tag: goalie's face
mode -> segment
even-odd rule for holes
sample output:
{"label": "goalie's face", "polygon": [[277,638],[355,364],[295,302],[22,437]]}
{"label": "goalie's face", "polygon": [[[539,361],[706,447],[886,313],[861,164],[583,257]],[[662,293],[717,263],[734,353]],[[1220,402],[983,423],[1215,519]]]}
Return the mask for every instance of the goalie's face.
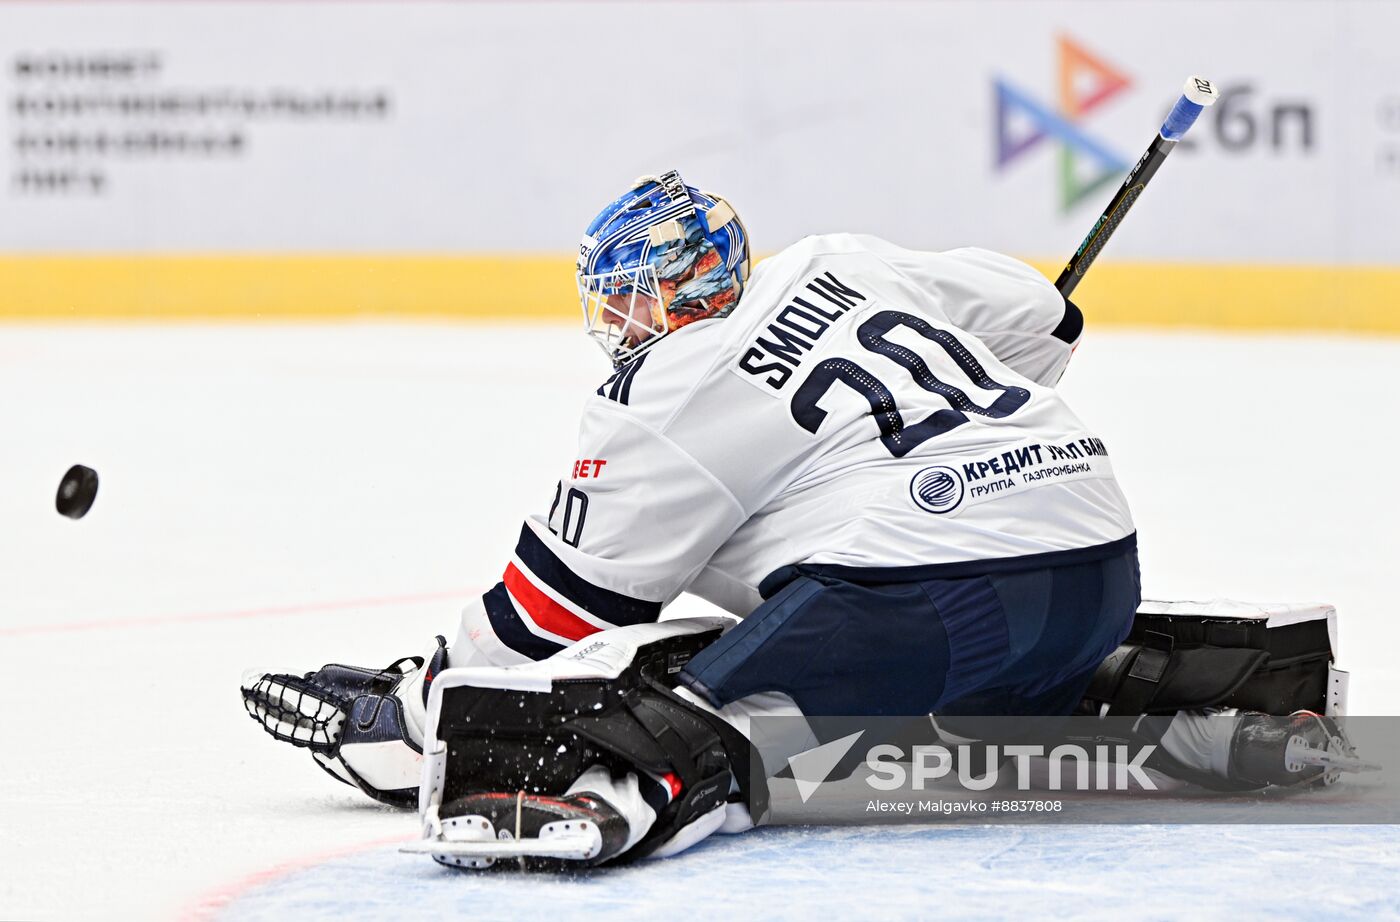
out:
{"label": "goalie's face", "polygon": [[630,348],[637,346],[658,334],[656,319],[660,313],[656,299],[639,292],[626,294],[614,294],[607,297],[607,308],[604,313],[604,322],[618,329],[624,346]]}
{"label": "goalie's face", "polygon": [[601,275],[580,275],[578,279],[587,332],[595,339],[614,362],[619,364],[629,358],[643,345],[667,330],[667,321],[660,290],[654,269],[648,265],[630,270],[619,270]]}

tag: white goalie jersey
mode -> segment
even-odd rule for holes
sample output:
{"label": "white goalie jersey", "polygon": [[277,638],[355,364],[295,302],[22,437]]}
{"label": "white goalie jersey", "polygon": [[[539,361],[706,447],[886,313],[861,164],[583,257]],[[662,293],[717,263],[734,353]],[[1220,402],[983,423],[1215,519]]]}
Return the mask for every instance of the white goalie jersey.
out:
{"label": "white goalie jersey", "polygon": [[1068,409],[1054,390],[1083,326],[1079,315],[1034,268],[978,248],[932,253],[910,251],[869,236],[838,234],[810,237],[757,265],[732,316],[696,322],[665,337],[611,376],[589,400],[582,420],[577,457],[564,472],[548,508],[528,519],[502,581],[464,615],[470,635],[487,658],[498,663],[543,658],[599,629],[657,619],[663,606],[684,591],[691,591],[742,617],[759,604],[762,579],[784,566],[821,564],[856,576],[869,569],[907,568],[915,578],[968,574],[1023,558],[1096,547],[1129,538],[1134,528],[1103,443]]}

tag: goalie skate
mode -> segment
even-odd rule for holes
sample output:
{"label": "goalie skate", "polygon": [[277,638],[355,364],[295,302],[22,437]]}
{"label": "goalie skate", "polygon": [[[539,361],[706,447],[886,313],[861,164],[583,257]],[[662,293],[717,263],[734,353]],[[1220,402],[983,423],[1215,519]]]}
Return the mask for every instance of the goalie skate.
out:
{"label": "goalie skate", "polygon": [[1285,718],[1258,714],[1241,714],[1231,744],[1231,779],[1263,784],[1290,786],[1315,784],[1332,785],[1345,773],[1379,770],[1382,766],[1360,759],[1337,720],[1301,709]]}
{"label": "goalie skate", "polygon": [[528,869],[557,869],[571,864],[586,866],[600,863],[618,852],[628,837],[627,822],[603,800],[587,794],[573,794],[558,798],[520,793],[513,794],[494,793],[469,795],[450,806],[456,815],[442,820],[434,803],[424,815],[426,838],[401,847],[402,852],[432,855],[436,861],[447,866],[478,869],[489,867],[499,859],[518,859]]}

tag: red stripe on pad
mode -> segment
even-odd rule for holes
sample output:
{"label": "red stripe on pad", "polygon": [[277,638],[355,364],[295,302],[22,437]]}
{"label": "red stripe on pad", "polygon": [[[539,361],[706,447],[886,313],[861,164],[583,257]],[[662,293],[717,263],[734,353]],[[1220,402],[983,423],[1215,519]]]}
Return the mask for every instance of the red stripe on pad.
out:
{"label": "red stripe on pad", "polygon": [[586,622],[551,598],[531,583],[512,562],[507,567],[503,576],[503,582],[514,599],[520,603],[537,626],[556,635],[577,641],[601,629]]}

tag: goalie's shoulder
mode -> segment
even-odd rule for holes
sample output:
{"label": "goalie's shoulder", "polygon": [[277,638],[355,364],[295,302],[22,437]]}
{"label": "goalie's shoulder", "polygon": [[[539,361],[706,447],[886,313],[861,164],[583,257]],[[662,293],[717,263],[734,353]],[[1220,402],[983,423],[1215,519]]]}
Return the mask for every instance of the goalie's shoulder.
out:
{"label": "goalie's shoulder", "polygon": [[667,336],[613,372],[596,388],[587,405],[587,412],[621,412],[659,428],[685,404],[717,364],[722,364],[727,348],[726,326],[731,318],[714,318],[697,322]]}

